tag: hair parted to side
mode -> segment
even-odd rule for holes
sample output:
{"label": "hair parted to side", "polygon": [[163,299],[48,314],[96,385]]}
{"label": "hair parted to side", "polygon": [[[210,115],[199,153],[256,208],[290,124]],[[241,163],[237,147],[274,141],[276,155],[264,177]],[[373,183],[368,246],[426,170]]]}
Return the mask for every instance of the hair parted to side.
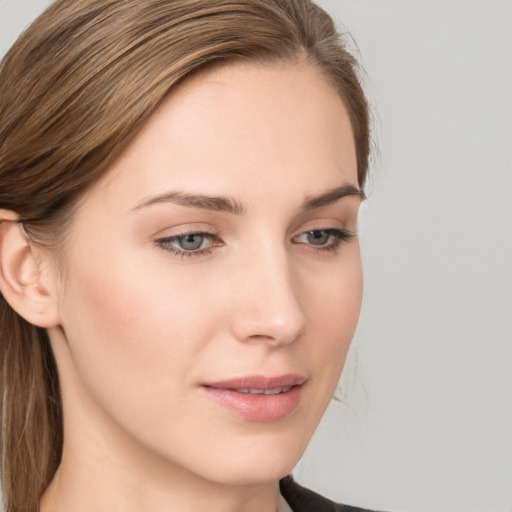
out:
{"label": "hair parted to side", "polygon": [[[330,17],[309,0],[57,0],[25,31],[0,64],[0,208],[17,212],[32,242],[54,248],[62,240],[78,199],[110,166],[176,85],[191,75],[210,66],[242,61],[271,62],[304,62],[316,66],[338,91],[348,111],[355,139],[359,184],[362,189],[367,175],[369,147],[369,120],[367,104],[357,76],[357,64],[346,48]],[[4,503],[7,512],[34,512],[38,510],[40,498],[53,477],[60,461],[63,440],[61,404],[57,371],[45,330],[31,325],[15,313],[0,295],[1,438]]]}

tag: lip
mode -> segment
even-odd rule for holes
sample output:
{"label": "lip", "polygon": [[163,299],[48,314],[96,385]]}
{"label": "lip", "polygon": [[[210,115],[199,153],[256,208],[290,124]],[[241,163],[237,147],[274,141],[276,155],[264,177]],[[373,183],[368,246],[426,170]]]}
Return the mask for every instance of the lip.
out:
{"label": "lip", "polygon": [[288,374],[274,377],[256,376],[251,376],[203,384],[200,389],[211,399],[233,413],[247,420],[257,422],[271,422],[280,420],[291,414],[298,406],[302,397],[302,393],[306,378],[296,374]]}

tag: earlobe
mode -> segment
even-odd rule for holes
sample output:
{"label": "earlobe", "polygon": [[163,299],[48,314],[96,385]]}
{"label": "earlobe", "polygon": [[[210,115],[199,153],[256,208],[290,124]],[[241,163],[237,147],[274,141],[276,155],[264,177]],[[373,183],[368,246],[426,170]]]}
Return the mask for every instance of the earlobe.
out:
{"label": "earlobe", "polygon": [[42,275],[40,255],[29,241],[24,231],[23,226],[19,223],[17,214],[11,211],[0,209],[0,291],[6,300],[17,313],[29,322],[39,327],[48,328],[60,324],[55,290],[43,283]]}

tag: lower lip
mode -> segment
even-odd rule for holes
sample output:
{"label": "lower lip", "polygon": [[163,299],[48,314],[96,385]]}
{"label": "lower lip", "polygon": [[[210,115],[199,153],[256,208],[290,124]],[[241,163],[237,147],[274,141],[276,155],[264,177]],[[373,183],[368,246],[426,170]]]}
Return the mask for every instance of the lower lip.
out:
{"label": "lower lip", "polygon": [[270,395],[260,394],[241,393],[231,389],[226,389],[203,386],[201,389],[212,399],[237,415],[254,422],[270,422],[277,421],[284,418],[293,412],[298,406],[301,399],[303,385],[296,385],[287,391],[282,393]]}

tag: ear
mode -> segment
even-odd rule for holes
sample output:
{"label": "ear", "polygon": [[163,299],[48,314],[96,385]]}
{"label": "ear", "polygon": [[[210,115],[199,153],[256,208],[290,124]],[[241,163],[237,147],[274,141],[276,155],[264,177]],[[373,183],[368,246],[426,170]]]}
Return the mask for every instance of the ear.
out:
{"label": "ear", "polygon": [[33,246],[28,239],[21,225],[18,221],[18,215],[12,211],[0,209],[0,291],[5,299],[17,313],[30,323],[43,328],[53,327],[60,324],[56,289],[49,273],[50,266],[48,261],[45,261],[43,251]]}

